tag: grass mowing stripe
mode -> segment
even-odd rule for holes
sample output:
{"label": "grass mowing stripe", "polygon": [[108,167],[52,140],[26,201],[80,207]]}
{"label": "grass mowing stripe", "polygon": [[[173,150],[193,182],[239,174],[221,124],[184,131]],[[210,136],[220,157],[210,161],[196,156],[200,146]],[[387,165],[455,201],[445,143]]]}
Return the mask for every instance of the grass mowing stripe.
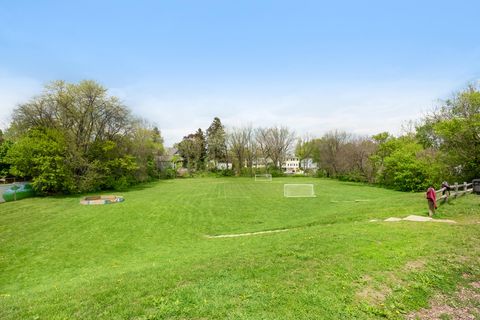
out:
{"label": "grass mowing stripe", "polygon": [[[423,194],[402,193],[359,184],[308,178],[283,178],[260,184],[245,178],[207,178],[166,181],[144,185],[122,193],[126,202],[107,206],[79,206],[79,197],[34,198],[0,205],[0,319],[34,318],[131,319],[183,319],[187,318],[284,319],[394,318],[425,305],[436,292],[453,292],[462,279],[461,274],[466,272],[479,278],[480,231],[479,198],[472,195],[458,199],[439,208],[439,217],[458,221],[457,225],[405,223],[369,223],[369,219],[384,219],[391,216],[404,217],[411,214],[425,215],[427,211]],[[283,183],[314,183],[317,198],[293,199],[283,197]],[[237,237],[213,241],[202,235],[236,234],[293,228],[273,236]],[[348,194],[350,199],[368,199],[372,201],[358,203],[330,203],[339,199],[338,194]]]}

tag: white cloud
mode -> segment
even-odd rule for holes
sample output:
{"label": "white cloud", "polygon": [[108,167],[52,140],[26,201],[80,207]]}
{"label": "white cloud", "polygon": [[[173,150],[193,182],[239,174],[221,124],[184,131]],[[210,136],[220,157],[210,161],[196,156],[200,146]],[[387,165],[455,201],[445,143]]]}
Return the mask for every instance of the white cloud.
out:
{"label": "white cloud", "polygon": [[[193,132],[200,128],[205,130],[210,124],[214,116],[218,116],[227,127],[246,125],[259,126],[286,125],[300,135],[308,133],[312,136],[320,136],[330,130],[337,129],[363,135],[369,135],[384,131],[399,133],[403,122],[418,119],[436,103],[437,99],[447,97],[458,84],[451,82],[428,82],[399,81],[387,83],[343,83],[321,84],[305,88],[275,89],[270,86],[267,91],[258,86],[234,90],[231,85],[229,90],[220,89],[200,90],[186,88],[169,91],[166,85],[138,84],[121,88],[111,88],[109,93],[119,97],[132,109],[133,113],[150,121],[159,127],[168,146],[180,141],[183,136]],[[24,102],[42,91],[42,82],[33,79],[22,77],[16,77],[0,72],[0,128],[4,128],[8,125],[10,114],[17,104]]]}
{"label": "white cloud", "polygon": [[198,128],[206,129],[217,115],[227,127],[251,124],[255,126],[286,125],[301,135],[308,133],[315,136],[319,136],[330,130],[338,129],[362,135],[368,135],[386,131],[399,134],[402,124],[407,121],[418,119],[435,105],[436,101],[449,95],[455,84],[445,82],[431,83],[398,82],[382,84],[354,84],[342,86],[321,86],[309,90],[272,93],[270,89],[266,94],[258,93],[246,95],[242,92],[214,93],[193,93],[177,94],[164,92],[156,93],[155,89],[148,90],[139,86],[115,90],[115,92],[123,92],[122,96],[135,113],[157,124],[161,130],[167,146],[177,142],[185,135],[193,132]]}

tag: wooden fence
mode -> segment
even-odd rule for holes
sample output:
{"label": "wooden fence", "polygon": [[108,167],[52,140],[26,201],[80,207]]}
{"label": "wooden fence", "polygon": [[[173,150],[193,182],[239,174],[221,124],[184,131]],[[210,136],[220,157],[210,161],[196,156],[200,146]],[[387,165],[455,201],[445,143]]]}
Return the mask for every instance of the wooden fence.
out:
{"label": "wooden fence", "polygon": [[436,191],[436,197],[439,202],[439,204],[447,202],[449,198],[456,198],[465,194],[474,192],[473,191],[473,183],[469,183],[465,182],[462,184],[455,183],[454,185],[449,186],[450,191],[449,189],[448,191],[446,187],[444,187]]}
{"label": "wooden fence", "polygon": [[27,181],[23,178],[18,178],[12,177],[14,178],[0,178],[0,185],[3,184],[10,184],[18,182],[25,182]]}

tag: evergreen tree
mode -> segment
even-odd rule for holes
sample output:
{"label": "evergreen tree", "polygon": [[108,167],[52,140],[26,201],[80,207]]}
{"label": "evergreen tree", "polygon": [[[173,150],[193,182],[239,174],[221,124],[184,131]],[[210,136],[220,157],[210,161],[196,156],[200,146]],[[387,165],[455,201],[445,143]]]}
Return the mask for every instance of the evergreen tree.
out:
{"label": "evergreen tree", "polygon": [[213,160],[214,168],[217,168],[218,162],[225,161],[226,159],[226,133],[223,125],[218,117],[215,117],[212,123],[209,127],[206,132],[207,158],[209,162]]}

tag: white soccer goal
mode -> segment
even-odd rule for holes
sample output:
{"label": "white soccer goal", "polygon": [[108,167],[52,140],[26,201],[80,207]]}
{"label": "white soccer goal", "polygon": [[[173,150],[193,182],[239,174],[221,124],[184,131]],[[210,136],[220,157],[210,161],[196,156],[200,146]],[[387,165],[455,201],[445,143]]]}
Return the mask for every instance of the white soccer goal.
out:
{"label": "white soccer goal", "polygon": [[287,197],[316,197],[313,184],[284,184],[284,196]]}
{"label": "white soccer goal", "polygon": [[256,174],[255,177],[255,181],[272,181],[272,175],[270,174]]}

